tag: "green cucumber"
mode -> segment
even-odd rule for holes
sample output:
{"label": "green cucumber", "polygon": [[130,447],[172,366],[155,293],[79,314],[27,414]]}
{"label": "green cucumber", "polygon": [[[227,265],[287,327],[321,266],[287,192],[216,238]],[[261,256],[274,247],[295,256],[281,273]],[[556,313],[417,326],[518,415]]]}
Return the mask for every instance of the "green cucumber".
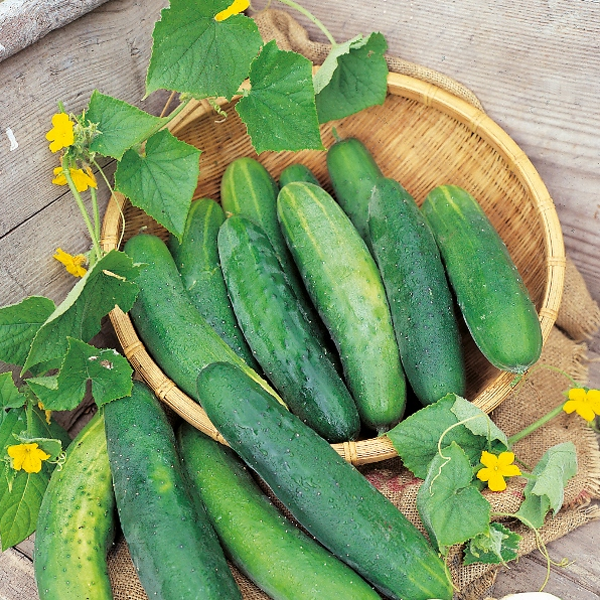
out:
{"label": "green cucumber", "polygon": [[104,419],[101,413],[97,413],[68,447],[66,460],[61,469],[55,468],[43,498],[38,517],[34,549],[34,571],[40,600],[113,600],[108,572],[107,553],[113,541],[116,521],[115,498],[113,493],[104,426]]}
{"label": "green cucumber", "polygon": [[405,374],[417,398],[424,404],[434,403],[448,393],[464,396],[466,377],[460,336],[451,294],[438,248],[432,233],[412,196],[398,182],[383,177],[374,186],[369,206],[369,228],[370,244],[384,282]]}
{"label": "green cucumber", "polygon": [[522,373],[540,358],[543,340],[539,319],[534,305],[519,273],[504,243],[475,198],[462,188],[452,185],[444,185],[436,188],[429,193],[422,206],[423,213],[432,229],[441,253],[449,280],[454,291],[460,309],[471,335],[484,356],[499,369],[517,373]]}
{"label": "green cucumber", "polygon": [[264,480],[278,498],[303,527],[329,550],[386,595],[398,600],[449,600],[452,596],[452,588],[446,573],[444,563],[416,527],[356,469],[346,461],[322,438],[276,402],[238,368],[228,363],[215,363],[203,368],[198,377],[199,394],[207,398],[206,410],[209,417],[234,451]]}
{"label": "green cucumber", "polygon": [[309,183],[293,182],[283,187],[278,198],[278,212],[283,231],[311,297],[338,348],[347,384],[355,400],[363,423],[381,433],[391,428],[403,417],[406,401],[406,384],[385,292],[377,266],[356,229],[340,207],[324,189]]}
{"label": "green cucumber", "polygon": [[187,219],[181,243],[174,235],[170,236],[168,245],[182,278],[184,286],[196,307],[208,322],[229,346],[253,368],[258,367],[238,325],[228,297],[219,262],[217,246],[217,236],[219,228],[225,220],[225,215],[220,205],[211,199],[202,199],[192,203]]}
{"label": "green cucumber", "polygon": [[127,242],[124,249],[134,262],[145,264],[136,280],[140,290],[130,314],[139,336],[154,359],[168,377],[174,381],[178,387],[200,403],[195,382],[199,369],[213,361],[229,361],[239,365],[263,384],[267,385],[221,338],[195,307],[184,288],[181,278],[174,261],[165,243],[158,237],[139,233]]}
{"label": "green cucumber", "polygon": [[321,185],[311,170],[306,166],[300,163],[293,163],[287,167],[281,172],[279,180],[279,186],[282,187],[288,183],[295,181],[302,181],[315,184],[316,185]]}
{"label": "green cucumber", "polygon": [[356,138],[348,138],[336,142],[327,152],[327,166],[335,197],[337,201],[349,217],[364,240],[368,242],[368,206],[373,186],[383,175],[370,152],[361,141]]}
{"label": "green cucumber", "polygon": [[282,515],[261,490],[241,461],[230,449],[209,438],[186,423],[179,429],[178,438],[181,456],[189,477],[198,492],[226,552],[234,564],[274,600],[375,600],[381,598],[365,581]]}
{"label": "green cucumber", "polygon": [[173,600],[187,600],[197,598],[220,600],[229,599],[241,600],[241,594],[229,569],[217,536],[203,507],[194,500],[189,489],[190,485],[177,452],[175,436],[166,415],[157,399],[145,384],[135,381],[131,396],[105,405],[105,421],[107,445],[119,517],[132,560],[144,589],[149,597],[158,597]]}
{"label": "green cucumber", "polygon": [[232,216],[223,223],[218,234],[218,249],[223,272],[230,297],[241,328],[265,374],[282,396],[290,410],[330,442],[341,442],[358,437],[360,422],[356,406],[327,351],[317,342],[312,324],[307,321],[271,244],[263,230],[251,220],[241,216]]}
{"label": "green cucumber", "polygon": [[221,184],[221,203],[228,216],[241,215],[250,219],[262,227],[270,241],[308,320],[313,324],[320,343],[325,346],[331,342],[308,296],[280,228],[277,216],[277,197],[279,189],[275,181],[261,163],[249,157],[241,157],[231,162],[224,173]]}

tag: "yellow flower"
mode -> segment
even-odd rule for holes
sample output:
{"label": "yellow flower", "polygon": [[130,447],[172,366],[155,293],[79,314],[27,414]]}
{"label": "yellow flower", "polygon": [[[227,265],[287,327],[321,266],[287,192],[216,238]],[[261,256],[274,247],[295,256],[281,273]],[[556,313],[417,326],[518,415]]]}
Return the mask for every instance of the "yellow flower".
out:
{"label": "yellow flower", "polygon": [[[71,168],[69,170],[71,178],[78,192],[86,191],[90,187],[97,188],[97,182],[90,167],[86,167],[86,170]],[[55,177],[51,182],[57,185],[67,185],[67,180],[62,167],[57,167],[53,170]]]}
{"label": "yellow flower", "polygon": [[64,252],[61,248],[57,248],[56,253],[52,256],[54,258],[63,264],[68,272],[76,277],[82,277],[86,274],[87,270],[82,266],[87,260],[85,256],[81,254],[74,256]]}
{"label": "yellow flower", "polygon": [[52,118],[52,123],[53,127],[46,135],[46,139],[52,142],[48,147],[52,152],[56,152],[64,148],[71,146],[74,142],[74,124],[66,113],[57,113]]}
{"label": "yellow flower", "polygon": [[521,471],[516,465],[512,464],[515,458],[513,452],[503,452],[498,456],[483,450],[480,461],[485,467],[478,471],[477,478],[488,483],[489,490],[496,491],[503,491],[506,487],[505,477],[509,477],[521,475]]}
{"label": "yellow flower", "polygon": [[[39,409],[44,411],[45,415],[45,419],[48,425],[52,424],[51,423],[51,415],[52,411],[50,410],[45,410],[43,403],[40,400],[38,403],[38,407]],[[83,268],[84,272],[85,274],[85,268],[84,270]]]}
{"label": "yellow flower", "polygon": [[215,20],[220,21],[226,20],[229,17],[242,12],[247,9],[250,5],[249,0],[233,0],[233,3],[226,9],[220,12],[215,16]]}
{"label": "yellow flower", "polygon": [[9,446],[7,450],[9,455],[12,459],[12,467],[17,471],[22,469],[28,473],[38,473],[41,469],[42,465],[42,461],[47,460],[51,456],[38,447],[38,443],[29,443]]}
{"label": "yellow flower", "polygon": [[566,413],[570,414],[575,411],[580,416],[587,421],[590,422],[594,420],[596,416],[600,415],[600,390],[592,389],[587,391],[582,388],[573,388],[569,390],[568,396],[569,400],[564,404],[563,409]]}

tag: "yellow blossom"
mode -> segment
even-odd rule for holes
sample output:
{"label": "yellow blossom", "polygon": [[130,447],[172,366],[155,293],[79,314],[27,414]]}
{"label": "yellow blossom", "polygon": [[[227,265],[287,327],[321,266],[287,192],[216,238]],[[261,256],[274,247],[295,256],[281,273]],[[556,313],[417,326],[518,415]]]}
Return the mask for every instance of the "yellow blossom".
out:
{"label": "yellow blossom", "polygon": [[85,256],[81,254],[73,256],[68,253],[64,252],[61,248],[57,248],[56,253],[52,256],[54,258],[63,264],[68,272],[76,277],[82,277],[86,274],[87,270],[82,266],[87,260]]}
{"label": "yellow blossom", "polygon": [[568,394],[568,401],[564,404],[563,409],[566,413],[570,414],[575,411],[580,416],[587,421],[590,422],[594,420],[596,416],[600,415],[600,390],[592,389],[587,391],[582,388],[571,388]]}
{"label": "yellow blossom", "polygon": [[521,475],[521,471],[516,465],[512,464],[515,458],[513,452],[503,452],[498,456],[483,450],[480,461],[485,467],[478,471],[477,478],[488,483],[489,490],[496,491],[503,491],[506,487],[505,477],[509,477]]}
{"label": "yellow blossom", "polygon": [[[39,409],[44,411],[45,415],[45,419],[48,425],[52,424],[51,423],[51,415],[52,411],[50,410],[45,410],[43,403],[41,401],[39,402],[38,403],[38,407]],[[85,273],[85,269],[83,269],[84,271]],[[78,255],[81,256],[83,255]]]}
{"label": "yellow blossom", "polygon": [[215,20],[220,21],[226,20],[229,17],[240,13],[247,9],[250,5],[249,0],[233,0],[232,4],[226,9],[220,12],[215,16]]}
{"label": "yellow blossom", "polygon": [[[81,169],[70,168],[69,170],[71,178],[78,192],[86,191],[90,187],[97,188],[97,182],[90,167],[86,167],[85,170]],[[62,167],[57,167],[53,170],[55,177],[51,182],[57,185],[67,185],[67,180]]]}
{"label": "yellow blossom", "polygon": [[12,459],[12,467],[17,471],[22,469],[28,473],[38,473],[41,469],[43,461],[48,459],[51,456],[39,448],[37,443],[29,443],[9,446],[7,450],[9,455]]}
{"label": "yellow blossom", "polygon": [[64,148],[71,146],[74,142],[74,124],[66,113],[57,113],[52,118],[52,123],[53,127],[46,135],[46,139],[51,141],[49,147],[52,152],[56,152]]}

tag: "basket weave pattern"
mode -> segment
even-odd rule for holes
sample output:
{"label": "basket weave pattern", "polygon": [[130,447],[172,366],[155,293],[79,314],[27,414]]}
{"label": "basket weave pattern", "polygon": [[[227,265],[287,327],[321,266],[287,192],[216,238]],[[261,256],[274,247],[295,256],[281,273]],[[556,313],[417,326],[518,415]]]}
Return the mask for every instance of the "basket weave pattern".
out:
{"label": "basket weave pattern", "polygon": [[[431,189],[440,184],[458,184],[475,196],[503,239],[524,280],[538,311],[545,341],[556,319],[564,282],[565,257],[561,229],[552,201],[540,177],[526,156],[509,136],[482,111],[433,85],[407,76],[389,74],[388,95],[384,104],[321,127],[325,147],[333,145],[333,126],[341,137],[358,137],[371,152],[385,176],[397,179],[420,204]],[[250,156],[259,160],[276,179],[284,168],[295,161],[307,165],[327,190],[332,192],[327,173],[324,151],[310,151],[255,154],[244,126],[235,112],[234,103],[221,103],[228,116],[224,120],[205,102],[191,104],[169,125],[173,135],[203,150],[200,161],[200,179],[194,198],[208,197],[218,200],[221,177],[228,164],[237,157]],[[125,354],[135,369],[162,400],[193,425],[219,441],[224,442],[199,405],[180,390],[156,365],[137,336],[129,317],[116,308],[110,317]],[[497,371],[481,354],[461,323],[467,373],[467,398],[487,412],[499,405],[510,392],[514,374]],[[103,246],[106,251],[114,248],[142,230],[167,239],[167,232],[146,215],[118,196],[108,206],[103,225]],[[384,437],[332,445],[338,452],[354,465],[375,462],[397,455],[390,441]]]}

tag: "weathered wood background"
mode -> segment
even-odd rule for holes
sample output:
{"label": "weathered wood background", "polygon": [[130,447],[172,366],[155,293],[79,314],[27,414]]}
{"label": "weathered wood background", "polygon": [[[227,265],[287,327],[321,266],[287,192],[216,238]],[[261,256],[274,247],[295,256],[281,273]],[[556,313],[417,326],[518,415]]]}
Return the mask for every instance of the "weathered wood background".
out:
{"label": "weathered wood background", "polygon": [[[580,269],[594,298],[600,301],[600,65],[598,58],[600,34],[600,0],[497,0],[489,3],[478,0],[457,0],[452,2],[375,0],[365,3],[336,0],[307,0],[302,3],[327,25],[338,42],[377,29],[387,37],[390,53],[448,74],[474,91],[487,111],[521,146],[540,173],[556,203],[568,253]],[[42,294],[60,302],[74,282],[51,256],[58,245],[72,253],[86,250],[89,241],[74,204],[65,190],[49,183],[56,158],[48,152],[44,135],[60,99],[71,112],[80,112],[95,88],[158,114],[165,102],[165,94],[155,94],[143,102],[145,71],[150,54],[152,26],[167,0],[110,0],[86,15],[42,37],[38,42],[0,62],[0,305],[14,303],[31,294]],[[550,546],[553,559],[571,558],[575,563],[564,569],[553,568],[547,591],[566,599],[592,600],[600,598],[600,522],[579,529]],[[28,600],[36,597],[31,565],[32,545],[30,540],[0,555],[0,600]],[[499,576],[494,592],[497,598],[508,592],[536,590],[544,578],[544,562],[536,552]],[[600,364],[591,362],[590,383],[600,387]],[[590,341],[590,358],[600,360],[600,335]],[[308,20],[298,17],[316,41],[326,39]],[[9,49],[8,34],[0,19],[0,44]],[[108,326],[100,336],[101,343],[116,344]],[[66,417],[75,432],[80,424],[79,414]],[[101,196],[102,208],[108,198]]]}

